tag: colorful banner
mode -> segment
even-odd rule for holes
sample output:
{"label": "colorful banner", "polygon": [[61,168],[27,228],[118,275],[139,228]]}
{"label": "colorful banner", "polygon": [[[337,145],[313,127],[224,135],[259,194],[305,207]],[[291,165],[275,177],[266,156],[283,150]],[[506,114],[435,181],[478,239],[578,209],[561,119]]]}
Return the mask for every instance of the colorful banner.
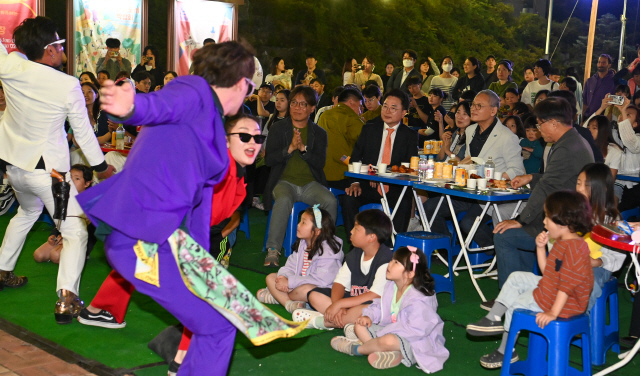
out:
{"label": "colorful banner", "polygon": [[73,72],[77,77],[84,71],[89,71],[95,74],[98,60],[106,55],[107,49],[105,43],[106,39],[113,38],[120,40],[121,44],[120,54],[131,62],[131,66],[135,67],[140,62],[141,48],[141,22],[142,0],[73,0],[75,28],[73,40],[74,52],[73,60],[74,68]]}
{"label": "colorful banner", "polygon": [[9,53],[13,51],[17,50],[13,41],[13,31],[25,18],[33,18],[37,16],[37,0],[0,0],[0,40]]}
{"label": "colorful banner", "polygon": [[233,19],[234,5],[227,3],[215,1],[198,0],[176,0],[176,30],[177,42],[175,46],[177,50],[175,55],[177,60],[176,65],[176,72],[180,75],[185,75],[189,73],[189,68],[191,64],[193,53],[202,46],[203,41],[208,38],[214,39],[217,43],[232,40],[233,36]]}

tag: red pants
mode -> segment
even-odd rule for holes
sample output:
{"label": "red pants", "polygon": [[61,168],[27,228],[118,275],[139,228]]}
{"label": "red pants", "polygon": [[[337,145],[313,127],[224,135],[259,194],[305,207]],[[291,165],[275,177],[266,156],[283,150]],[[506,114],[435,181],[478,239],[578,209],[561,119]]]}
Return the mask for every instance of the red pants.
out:
{"label": "red pants", "polygon": [[[91,303],[93,307],[110,312],[118,323],[123,323],[130,299],[135,287],[125,279],[116,271],[112,270],[101,286]],[[179,346],[179,350],[188,350],[192,333],[185,327],[183,331],[182,339]]]}

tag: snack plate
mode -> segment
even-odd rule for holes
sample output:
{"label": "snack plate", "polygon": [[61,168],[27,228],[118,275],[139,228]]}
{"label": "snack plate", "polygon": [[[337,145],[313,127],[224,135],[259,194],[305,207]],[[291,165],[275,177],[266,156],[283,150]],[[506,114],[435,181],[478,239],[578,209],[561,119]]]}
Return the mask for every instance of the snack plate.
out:
{"label": "snack plate", "polygon": [[426,179],[420,182],[423,183],[429,184],[446,183],[453,183],[454,181],[453,179],[437,178],[433,178],[429,179]]}

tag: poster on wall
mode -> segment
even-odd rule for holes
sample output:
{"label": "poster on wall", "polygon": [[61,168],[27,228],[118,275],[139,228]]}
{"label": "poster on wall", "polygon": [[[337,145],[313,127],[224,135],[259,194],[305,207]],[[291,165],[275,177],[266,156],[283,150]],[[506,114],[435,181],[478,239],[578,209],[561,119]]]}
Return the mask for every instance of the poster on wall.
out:
{"label": "poster on wall", "polygon": [[131,67],[135,67],[140,61],[142,31],[141,33],[142,5],[142,0],[73,0],[74,32],[73,41],[74,47],[73,74],[78,77],[84,71],[96,72],[98,63],[106,56],[107,50],[105,42],[108,38],[114,38],[120,41],[120,56],[131,63]]}
{"label": "poster on wall", "polygon": [[234,5],[218,1],[176,0],[176,30],[177,42],[175,46],[177,50],[175,54],[177,60],[176,65],[176,72],[180,75],[185,75],[189,73],[189,68],[191,64],[193,53],[203,46],[203,41],[209,37],[218,43],[232,40],[233,36],[233,27]]}
{"label": "poster on wall", "polygon": [[0,35],[1,41],[8,53],[17,50],[13,41],[13,31],[25,18],[33,18],[37,16],[37,0],[0,0]]}

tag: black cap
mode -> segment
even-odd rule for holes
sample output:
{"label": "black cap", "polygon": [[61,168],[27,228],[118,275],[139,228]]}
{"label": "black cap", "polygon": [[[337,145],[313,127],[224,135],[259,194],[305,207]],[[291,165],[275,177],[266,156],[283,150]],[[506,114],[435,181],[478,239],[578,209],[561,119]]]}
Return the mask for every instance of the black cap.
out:
{"label": "black cap", "polygon": [[260,85],[259,89],[264,88],[269,88],[273,93],[274,89],[274,86],[270,83],[262,83],[264,84]]}

